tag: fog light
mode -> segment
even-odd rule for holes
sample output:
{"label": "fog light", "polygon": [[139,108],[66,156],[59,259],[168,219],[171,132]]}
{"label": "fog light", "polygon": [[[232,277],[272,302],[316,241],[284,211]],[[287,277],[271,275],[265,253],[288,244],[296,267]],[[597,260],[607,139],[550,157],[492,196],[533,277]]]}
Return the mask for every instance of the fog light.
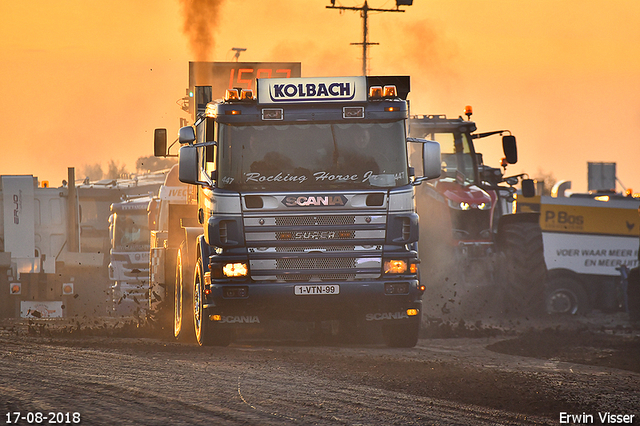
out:
{"label": "fog light", "polygon": [[21,294],[21,283],[11,283],[10,286],[10,294],[14,295],[18,295]]}
{"label": "fog light", "polygon": [[407,265],[406,261],[402,260],[389,260],[384,262],[384,273],[397,274],[405,273],[407,270]]}
{"label": "fog light", "polygon": [[419,311],[416,309],[407,309],[407,311],[406,311],[408,316],[417,316]]}
{"label": "fog light", "polygon": [[223,297],[228,298],[246,298],[248,295],[248,287],[224,287],[223,290]]}
{"label": "fog light", "polygon": [[248,272],[248,268],[246,263],[230,263],[224,265],[223,270],[223,274],[227,277],[238,277],[247,276]]}
{"label": "fog light", "polygon": [[409,283],[385,283],[385,294],[408,294],[409,292]]}

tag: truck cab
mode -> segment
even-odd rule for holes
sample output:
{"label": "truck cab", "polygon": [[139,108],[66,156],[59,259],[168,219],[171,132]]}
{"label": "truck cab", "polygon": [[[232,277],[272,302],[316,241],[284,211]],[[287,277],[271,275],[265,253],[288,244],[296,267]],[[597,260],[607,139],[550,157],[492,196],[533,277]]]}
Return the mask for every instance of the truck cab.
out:
{"label": "truck cab", "polygon": [[112,204],[109,229],[111,245],[110,252],[109,277],[112,282],[111,289],[111,313],[119,315],[132,315],[142,317],[146,315],[148,299],[149,253],[150,247],[148,215],[148,208],[151,198],[147,197],[135,198]]}
{"label": "truck cab", "polygon": [[234,328],[277,320],[290,320],[310,322],[337,321],[353,327],[379,326],[390,346],[415,346],[418,336],[424,287],[418,280],[418,218],[414,208],[414,185],[440,174],[439,144],[430,141],[412,140],[422,146],[424,176],[415,177],[408,163],[406,121],[408,117],[406,92],[400,96],[392,78],[347,77],[343,78],[257,79],[257,98],[248,90],[228,91],[224,101],[209,103],[194,125],[180,129],[180,181],[198,186],[196,226],[185,226],[185,239],[177,261],[175,322],[181,325],[191,309],[196,340],[203,345],[225,345],[232,341]]}

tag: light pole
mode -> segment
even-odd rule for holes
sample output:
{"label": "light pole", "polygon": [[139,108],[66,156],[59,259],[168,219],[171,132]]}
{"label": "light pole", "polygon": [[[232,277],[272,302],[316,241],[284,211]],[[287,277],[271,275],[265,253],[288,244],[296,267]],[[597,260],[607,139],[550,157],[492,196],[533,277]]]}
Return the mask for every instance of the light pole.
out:
{"label": "light pole", "polygon": [[396,0],[396,9],[390,9],[370,8],[366,0],[361,7],[337,6],[335,4],[335,0],[331,0],[331,5],[325,7],[330,9],[349,10],[360,11],[363,19],[363,39],[362,43],[351,43],[351,45],[362,45],[362,75],[367,76],[368,60],[368,45],[377,45],[380,43],[373,43],[368,41],[368,11],[383,12],[405,12],[405,10],[399,9],[399,6],[411,6],[414,0]]}
{"label": "light pole", "polygon": [[237,63],[239,59],[239,57],[241,52],[243,52],[247,50],[246,48],[241,48],[233,47],[231,50],[235,51],[234,58]]}

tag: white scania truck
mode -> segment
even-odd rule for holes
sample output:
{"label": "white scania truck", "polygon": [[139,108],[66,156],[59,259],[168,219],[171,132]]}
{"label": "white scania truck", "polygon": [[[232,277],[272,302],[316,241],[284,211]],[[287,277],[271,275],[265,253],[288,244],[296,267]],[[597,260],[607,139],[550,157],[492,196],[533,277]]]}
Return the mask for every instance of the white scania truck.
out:
{"label": "white scania truck", "polygon": [[[440,175],[440,146],[435,142],[406,138],[408,77],[336,77],[332,78],[258,79],[255,90],[229,90],[223,101],[206,103],[206,110],[199,110],[194,125],[180,129],[179,180],[194,186],[195,197],[192,210],[182,217],[175,215],[168,237],[176,248],[174,276],[166,279],[165,292],[172,291],[173,331],[177,338],[195,338],[200,345],[228,345],[237,329],[280,319],[318,323],[348,323],[350,327],[381,330],[388,346],[411,347],[417,343],[424,286],[418,281],[418,218],[414,206],[414,185]],[[408,164],[407,142],[422,144],[422,174],[416,177]],[[158,146],[166,146],[166,140],[156,140]]]}

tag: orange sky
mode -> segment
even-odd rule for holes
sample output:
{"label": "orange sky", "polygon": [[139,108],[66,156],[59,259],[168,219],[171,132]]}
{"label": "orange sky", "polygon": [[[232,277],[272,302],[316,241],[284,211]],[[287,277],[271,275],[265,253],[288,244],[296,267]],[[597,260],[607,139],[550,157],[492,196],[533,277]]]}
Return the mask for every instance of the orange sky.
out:
{"label": "orange sky", "polygon": [[[361,41],[361,19],[357,13],[325,9],[330,0],[220,0],[217,17],[211,16],[213,45],[207,58],[196,58],[183,29],[182,3],[178,0],[34,0],[30,2],[0,2],[0,116],[2,121],[0,174],[33,174],[58,186],[71,165],[82,171],[84,165],[116,161],[134,171],[136,158],[152,154],[153,128],[166,126],[171,134],[176,134],[182,112],[175,102],[186,93],[188,60],[232,61],[232,47],[247,47],[240,59],[246,61],[301,61],[303,76],[358,75],[361,69],[361,49],[348,43]],[[587,161],[617,162],[618,177],[625,186],[640,190],[640,2],[635,0],[417,0],[403,13],[370,14],[370,41],[381,43],[371,48],[370,74],[408,74],[412,76],[411,113],[461,115],[466,104],[473,105],[480,132],[508,128],[518,137],[520,162],[509,169],[509,173],[552,174],[555,178],[573,180],[573,191],[587,190]],[[488,164],[497,165],[500,157],[499,137],[478,142]],[[369,7],[394,8],[395,0],[369,0]],[[337,0],[336,4],[359,7],[364,0]]]}

